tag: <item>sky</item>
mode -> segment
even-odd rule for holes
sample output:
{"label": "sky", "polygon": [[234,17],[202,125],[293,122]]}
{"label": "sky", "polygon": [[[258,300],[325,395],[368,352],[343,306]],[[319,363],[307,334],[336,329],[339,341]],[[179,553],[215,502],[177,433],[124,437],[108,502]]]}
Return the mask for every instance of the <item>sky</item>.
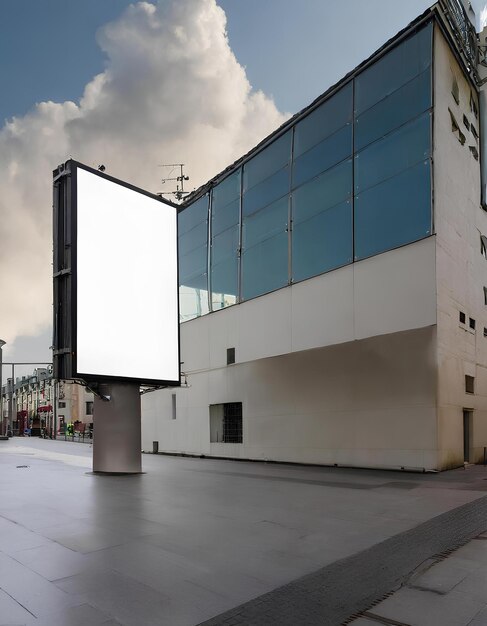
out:
{"label": "sky", "polygon": [[[122,0],[0,0],[0,189],[0,337],[8,342],[4,349],[4,360],[50,360],[51,330],[51,172],[57,164],[71,156],[90,165],[106,164],[107,172],[154,192],[160,191],[161,163],[185,162],[191,188],[201,184],[251,148],[293,113],[298,112],[432,4],[429,0],[205,0],[164,0],[134,3]],[[472,4],[479,17],[486,1],[476,0]]]}

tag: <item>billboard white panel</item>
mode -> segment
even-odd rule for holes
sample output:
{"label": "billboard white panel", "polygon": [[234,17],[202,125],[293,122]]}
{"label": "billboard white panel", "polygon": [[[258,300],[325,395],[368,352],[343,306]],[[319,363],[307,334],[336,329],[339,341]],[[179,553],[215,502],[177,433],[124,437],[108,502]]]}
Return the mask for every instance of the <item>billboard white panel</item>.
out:
{"label": "billboard white panel", "polygon": [[75,345],[76,371],[79,376],[121,378],[179,383],[178,277],[177,266],[177,209],[154,197],[77,166],[76,183],[76,312]]}

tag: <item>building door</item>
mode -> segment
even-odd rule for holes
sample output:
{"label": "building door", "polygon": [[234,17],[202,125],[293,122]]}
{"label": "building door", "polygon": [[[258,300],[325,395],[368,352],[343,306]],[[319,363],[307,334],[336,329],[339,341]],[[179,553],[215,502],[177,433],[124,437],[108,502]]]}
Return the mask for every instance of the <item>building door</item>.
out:
{"label": "building door", "polygon": [[463,411],[463,428],[464,450],[464,462],[470,462],[470,446],[472,431],[472,421],[473,411],[465,409]]}

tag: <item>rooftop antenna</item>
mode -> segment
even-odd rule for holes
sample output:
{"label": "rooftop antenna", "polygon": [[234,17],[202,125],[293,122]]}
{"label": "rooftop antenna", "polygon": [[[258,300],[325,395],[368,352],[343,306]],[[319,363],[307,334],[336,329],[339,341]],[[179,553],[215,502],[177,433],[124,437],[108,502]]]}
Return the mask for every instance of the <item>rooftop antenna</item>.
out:
{"label": "rooftop antenna", "polygon": [[[168,176],[161,179],[163,185],[168,182],[176,181],[176,190],[163,192],[159,192],[156,194],[160,196],[167,195],[174,195],[178,201],[179,200],[191,192],[184,190],[184,182],[189,180],[189,176],[184,175],[184,164],[180,163],[175,164],[160,164],[159,167],[166,168],[171,168],[169,171]],[[179,175],[172,176],[177,170],[179,167]]]}

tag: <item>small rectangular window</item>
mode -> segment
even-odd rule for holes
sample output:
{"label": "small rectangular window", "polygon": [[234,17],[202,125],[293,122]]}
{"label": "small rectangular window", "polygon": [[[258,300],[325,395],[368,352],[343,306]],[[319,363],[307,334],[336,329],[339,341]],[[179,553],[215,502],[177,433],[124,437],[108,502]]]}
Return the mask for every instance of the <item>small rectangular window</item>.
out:
{"label": "small rectangular window", "polygon": [[475,378],[471,376],[467,375],[465,375],[465,392],[467,393],[474,394],[474,386]]}
{"label": "small rectangular window", "polygon": [[458,83],[456,77],[453,77],[452,84],[452,88],[451,92],[456,104],[459,104],[460,99],[459,96],[459,88]]}
{"label": "small rectangular window", "polygon": [[85,403],[86,407],[86,415],[93,415],[93,401],[89,401]]}
{"label": "small rectangular window", "polygon": [[472,123],[470,128],[472,133],[472,134],[475,138],[477,141],[479,138],[478,133],[475,127],[474,127]]}
{"label": "small rectangular window", "polygon": [[484,286],[483,288],[484,294],[484,304],[487,305],[487,287]]}
{"label": "small rectangular window", "polygon": [[487,329],[485,326],[484,329],[484,337],[487,337]]}
{"label": "small rectangular window", "polygon": [[466,115],[463,115],[463,123],[466,129],[469,130],[470,130],[470,123]]}
{"label": "small rectangular window", "polygon": [[475,330],[476,324],[475,320],[473,318],[469,318],[469,327],[473,330]]}
{"label": "small rectangular window", "polygon": [[227,351],[227,365],[234,364],[235,362],[235,349],[234,347],[232,348],[228,348]]}
{"label": "small rectangular window", "polygon": [[171,401],[172,399],[172,419],[175,420],[177,415],[176,414],[177,407],[176,400],[176,394],[172,394]]}
{"label": "small rectangular window", "polygon": [[470,109],[476,118],[478,118],[478,108],[472,93],[470,95]]}
{"label": "small rectangular window", "polygon": [[464,312],[460,312],[459,315],[459,319],[461,324],[462,323],[464,324],[466,321],[466,316]]}
{"label": "small rectangular window", "polygon": [[243,443],[242,412],[242,402],[234,402],[214,405],[210,405],[209,409],[210,415],[210,442],[233,443]]}
{"label": "small rectangular window", "polygon": [[65,408],[66,406],[66,402],[62,401],[61,400],[58,404],[58,407],[61,408]]}

